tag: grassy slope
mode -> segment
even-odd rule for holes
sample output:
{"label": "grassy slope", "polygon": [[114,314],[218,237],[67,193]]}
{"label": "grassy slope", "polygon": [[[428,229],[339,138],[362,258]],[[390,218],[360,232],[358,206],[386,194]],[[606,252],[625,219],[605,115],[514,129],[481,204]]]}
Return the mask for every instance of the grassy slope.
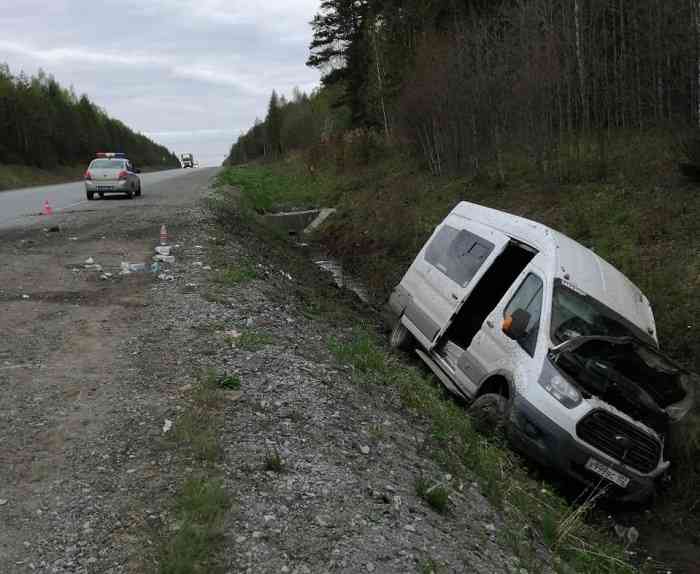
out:
{"label": "grassy slope", "polygon": [[[654,308],[661,347],[694,371],[700,371],[700,345],[695,294],[700,286],[700,236],[695,229],[700,216],[700,198],[697,186],[678,177],[668,139],[628,137],[609,149],[612,168],[604,182],[584,175],[596,172],[592,161],[586,166],[586,149],[573,167],[566,169],[568,182],[544,183],[522,160],[507,160],[505,184],[487,175],[480,178],[431,176],[397,151],[383,151],[381,158],[367,165],[347,164],[341,174],[330,161],[312,176],[299,156],[275,164],[232,168],[221,176],[227,183],[241,186],[245,200],[259,211],[286,207],[337,206],[340,212],[325,226],[321,238],[328,250],[365,281],[379,302],[385,299],[436,225],[458,201],[467,200],[519,214],[550,225],[590,247],[621,270],[647,294]],[[699,513],[687,510],[698,507],[700,499],[695,486],[700,478],[700,433],[695,426],[688,439],[685,464],[674,472],[674,490],[657,504],[654,511],[661,523],[679,532],[700,528]]]}
{"label": "grassy slope", "polygon": [[84,172],[84,166],[64,167],[57,168],[54,170],[45,170],[38,168],[29,166],[0,164],[0,191],[35,186],[56,184],[80,180]]}
{"label": "grassy slope", "polygon": [[[56,168],[52,170],[46,170],[30,166],[0,164],[0,191],[10,190],[38,186],[51,185],[78,181],[82,180],[86,166],[64,166]],[[150,168],[145,167],[141,168],[144,173],[155,170]],[[167,168],[158,167],[158,170]]]}

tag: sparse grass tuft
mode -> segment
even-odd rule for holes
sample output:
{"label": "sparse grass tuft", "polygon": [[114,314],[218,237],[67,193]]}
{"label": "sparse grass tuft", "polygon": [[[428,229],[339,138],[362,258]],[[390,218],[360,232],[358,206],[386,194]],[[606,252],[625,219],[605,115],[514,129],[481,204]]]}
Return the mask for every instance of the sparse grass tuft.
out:
{"label": "sparse grass tuft", "polygon": [[230,375],[219,378],[218,385],[227,390],[239,390],[241,386],[241,381],[239,377],[235,375]]}
{"label": "sparse grass tuft", "polygon": [[253,331],[244,331],[239,338],[236,339],[235,344],[238,348],[248,351],[255,351],[274,343],[275,339],[273,336],[265,333],[261,333]]}
{"label": "sparse grass tuft", "polygon": [[247,263],[242,263],[236,266],[229,265],[215,272],[214,281],[220,284],[228,286],[233,286],[248,282],[257,279],[257,274],[255,268],[251,265]]}
{"label": "sparse grass tuft", "polygon": [[214,551],[223,541],[223,516],[231,504],[221,482],[202,478],[194,478],[187,481],[182,487],[175,500],[175,507],[177,519],[177,530],[169,539],[162,541],[159,554],[159,574],[182,574],[203,572],[214,573],[223,571],[223,567]]}
{"label": "sparse grass tuft", "polygon": [[419,477],[416,481],[416,494],[423,499],[437,512],[443,514],[447,512],[449,501],[449,490],[442,484],[438,483],[434,483],[423,477]]}
{"label": "sparse grass tuft", "polygon": [[266,451],[263,468],[267,471],[271,471],[280,474],[286,470],[284,461],[276,448],[270,449],[268,448]]}

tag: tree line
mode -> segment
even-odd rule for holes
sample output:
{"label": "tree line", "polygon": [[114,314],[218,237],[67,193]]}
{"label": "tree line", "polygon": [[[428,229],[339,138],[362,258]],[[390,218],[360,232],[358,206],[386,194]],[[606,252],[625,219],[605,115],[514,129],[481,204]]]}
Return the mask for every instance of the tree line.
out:
{"label": "tree line", "polygon": [[85,95],[79,97],[71,90],[65,89],[51,76],[42,71],[30,78],[23,73],[13,76],[8,66],[0,64],[0,163],[28,165],[49,169],[59,166],[69,166],[85,164],[91,160],[97,151],[124,151],[136,165],[147,166],[174,167],[179,166],[178,158],[166,148],[155,143],[145,136],[134,132],[118,120],[111,118]]}
{"label": "tree line", "polygon": [[[313,35],[307,64],[323,71],[322,87],[315,98],[331,89],[330,109],[345,108],[350,126],[373,129],[413,146],[433,172],[478,170],[485,161],[498,164],[507,153],[526,153],[543,172],[553,169],[564,158],[580,155],[588,142],[604,160],[608,138],[615,132],[698,126],[699,110],[700,7],[696,0],[324,0],[311,23]],[[274,139],[276,108],[284,109],[276,93],[265,121],[256,126],[259,141]],[[262,156],[272,152],[269,141],[258,150]],[[322,137],[318,131],[308,136]]]}

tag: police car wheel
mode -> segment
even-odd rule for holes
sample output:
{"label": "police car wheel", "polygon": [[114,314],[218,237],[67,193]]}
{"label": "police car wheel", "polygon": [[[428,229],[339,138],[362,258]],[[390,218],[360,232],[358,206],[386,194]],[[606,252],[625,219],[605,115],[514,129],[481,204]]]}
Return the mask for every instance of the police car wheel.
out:
{"label": "police car wheel", "polygon": [[141,185],[140,182],[136,192],[136,196],[139,197],[141,196]]}
{"label": "police car wheel", "polygon": [[86,192],[87,201],[88,200],[93,200],[94,198],[94,197],[93,193],[89,192]]}
{"label": "police car wheel", "polygon": [[127,199],[133,199],[134,195],[133,190],[128,190],[126,194]]}
{"label": "police car wheel", "polygon": [[508,399],[500,394],[492,393],[486,393],[477,398],[468,408],[468,413],[471,419],[472,425],[477,432],[487,436],[495,436],[502,435],[507,419]]}

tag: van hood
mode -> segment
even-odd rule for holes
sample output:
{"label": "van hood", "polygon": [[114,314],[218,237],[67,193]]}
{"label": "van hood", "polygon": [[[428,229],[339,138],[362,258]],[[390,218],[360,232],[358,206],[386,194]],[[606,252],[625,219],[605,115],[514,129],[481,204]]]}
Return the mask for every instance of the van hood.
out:
{"label": "van hood", "polygon": [[568,340],[549,351],[552,362],[567,375],[583,394],[589,398],[595,396],[660,433],[665,433],[671,423],[681,420],[694,405],[697,380],[695,376],[653,346],[632,337],[581,336]]}

